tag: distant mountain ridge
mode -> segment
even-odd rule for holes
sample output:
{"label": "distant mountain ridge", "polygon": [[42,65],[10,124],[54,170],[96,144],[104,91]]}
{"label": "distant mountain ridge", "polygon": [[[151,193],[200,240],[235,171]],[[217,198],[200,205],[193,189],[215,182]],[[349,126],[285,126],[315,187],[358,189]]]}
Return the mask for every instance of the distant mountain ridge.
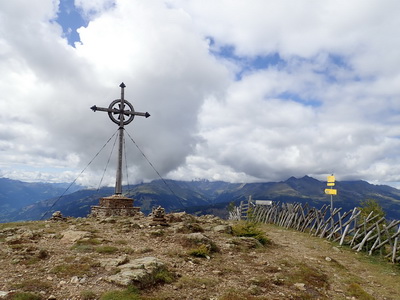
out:
{"label": "distant mountain ridge", "polygon": [[[226,207],[232,201],[237,204],[241,201],[247,200],[250,195],[254,199],[265,199],[284,202],[296,202],[307,203],[311,206],[320,207],[324,204],[330,204],[330,197],[324,193],[326,183],[308,176],[300,178],[291,177],[285,181],[277,182],[251,183],[231,183],[220,181],[209,181],[205,180],[193,181],[155,180],[151,182],[130,186],[128,191],[124,186],[124,194],[129,197],[135,199],[134,205],[139,206],[144,213],[149,213],[154,206],[160,205],[168,211],[185,211],[196,214],[212,213],[221,216],[226,216]],[[26,220],[36,220],[50,217],[52,211],[59,210],[66,216],[85,217],[90,211],[90,207],[98,204],[99,198],[114,194],[114,188],[103,188],[99,190],[80,190],[64,196],[60,200],[59,195],[50,197],[45,200],[34,203],[30,203],[12,214],[0,216],[0,222]],[[361,181],[338,181],[335,186],[338,190],[338,195],[334,197],[334,207],[342,207],[344,211],[359,205],[361,200],[372,199],[377,200],[385,210],[388,218],[400,219],[400,190],[384,185],[374,185]]]}
{"label": "distant mountain ridge", "polygon": [[23,182],[18,180],[14,180],[6,178],[0,178],[0,222],[9,219],[9,217],[16,213],[24,207],[40,201],[62,195],[71,184],[71,186],[68,192],[72,193],[84,187],[75,184],[61,183]]}

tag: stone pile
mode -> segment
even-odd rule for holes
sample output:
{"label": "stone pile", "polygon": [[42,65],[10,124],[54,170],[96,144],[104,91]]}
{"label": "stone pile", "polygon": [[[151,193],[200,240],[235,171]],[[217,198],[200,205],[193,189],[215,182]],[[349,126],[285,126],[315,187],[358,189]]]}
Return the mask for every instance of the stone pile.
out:
{"label": "stone pile", "polygon": [[151,215],[152,215],[152,223],[149,225],[154,226],[159,226],[157,225],[164,226],[169,226],[167,222],[165,211],[165,209],[160,206],[156,207],[158,208],[153,208]]}
{"label": "stone pile", "polygon": [[66,219],[67,218],[63,217],[62,213],[59,211],[55,211],[52,215],[52,217],[48,220],[53,221],[65,221]]}

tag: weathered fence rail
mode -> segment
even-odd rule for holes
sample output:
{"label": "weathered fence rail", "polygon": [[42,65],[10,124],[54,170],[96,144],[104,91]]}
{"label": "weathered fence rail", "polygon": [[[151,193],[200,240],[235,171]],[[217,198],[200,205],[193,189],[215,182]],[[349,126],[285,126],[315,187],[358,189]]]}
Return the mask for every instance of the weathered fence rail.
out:
{"label": "weathered fence rail", "polygon": [[347,245],[356,251],[365,251],[371,254],[378,252],[388,258],[392,263],[400,263],[400,220],[394,220],[389,222],[384,218],[380,218],[372,212],[365,218],[360,217],[361,211],[356,207],[346,212],[342,212],[342,208],[335,208],[331,209],[330,205],[325,205],[318,209],[308,206],[308,204],[292,203],[283,203],[277,202],[270,205],[256,205],[249,201],[248,203],[243,202],[230,213],[230,219],[235,220],[249,220],[257,222],[275,224],[282,227],[295,229],[302,232],[308,232],[312,235],[327,239],[332,241],[337,242],[341,245]]}

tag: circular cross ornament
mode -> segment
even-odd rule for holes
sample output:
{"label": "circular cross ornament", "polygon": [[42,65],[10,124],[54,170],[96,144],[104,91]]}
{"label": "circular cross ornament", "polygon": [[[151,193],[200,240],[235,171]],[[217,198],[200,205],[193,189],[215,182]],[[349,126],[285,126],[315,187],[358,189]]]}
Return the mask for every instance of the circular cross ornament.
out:
{"label": "circular cross ornament", "polygon": [[121,117],[123,120],[123,125],[127,125],[133,121],[135,115],[135,111],[132,104],[126,100],[122,101],[121,99],[117,99],[113,101],[112,101],[110,105],[109,104],[108,113],[109,117],[112,121],[118,125],[122,124],[121,123]]}
{"label": "circular cross ornament", "polygon": [[132,104],[128,101],[124,99],[124,88],[126,87],[124,83],[121,83],[120,88],[121,86],[121,98],[116,100],[112,101],[108,108],[98,107],[95,105],[90,108],[95,112],[98,111],[103,111],[108,113],[110,119],[115,123],[121,127],[130,123],[131,123],[136,115],[141,116],[147,118],[151,115],[147,112],[136,112],[134,109]]}

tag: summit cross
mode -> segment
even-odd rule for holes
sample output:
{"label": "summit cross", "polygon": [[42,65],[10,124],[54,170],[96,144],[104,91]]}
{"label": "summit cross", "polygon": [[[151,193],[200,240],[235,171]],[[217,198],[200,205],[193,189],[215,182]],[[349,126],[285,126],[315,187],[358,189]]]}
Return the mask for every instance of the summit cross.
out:
{"label": "summit cross", "polygon": [[121,98],[116,100],[112,101],[108,108],[98,107],[95,105],[90,108],[95,112],[98,111],[102,111],[107,112],[110,119],[119,126],[119,137],[118,160],[115,189],[115,195],[122,195],[122,166],[123,150],[124,130],[124,126],[132,122],[135,116],[142,116],[147,118],[151,115],[147,112],[136,112],[130,102],[124,99],[124,92],[125,84],[122,82],[119,86],[121,89]]}

